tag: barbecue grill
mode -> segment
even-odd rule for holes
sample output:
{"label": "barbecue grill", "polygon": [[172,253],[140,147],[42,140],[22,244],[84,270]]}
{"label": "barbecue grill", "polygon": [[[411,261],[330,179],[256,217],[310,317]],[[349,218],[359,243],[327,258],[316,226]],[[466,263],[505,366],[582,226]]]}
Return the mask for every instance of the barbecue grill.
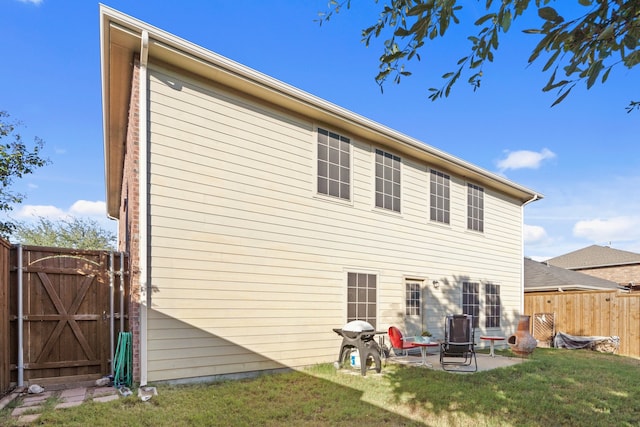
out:
{"label": "barbecue grill", "polygon": [[367,363],[371,357],[375,363],[375,368],[377,373],[381,373],[381,367],[380,348],[374,339],[375,333],[375,328],[369,323],[364,321],[357,320],[346,323],[342,328],[333,328],[334,332],[343,337],[342,343],[340,348],[338,361],[336,363],[337,368],[341,368],[349,358],[351,352],[356,348],[359,354],[361,374],[365,377],[367,368]]}

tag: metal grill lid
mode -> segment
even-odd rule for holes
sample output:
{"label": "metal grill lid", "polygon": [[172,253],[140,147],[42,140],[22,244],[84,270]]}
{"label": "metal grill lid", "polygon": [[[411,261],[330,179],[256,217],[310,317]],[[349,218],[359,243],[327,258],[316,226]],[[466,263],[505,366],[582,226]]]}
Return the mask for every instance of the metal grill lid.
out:
{"label": "metal grill lid", "polygon": [[346,323],[341,330],[349,332],[354,332],[375,331],[374,327],[368,322],[359,320],[357,320]]}

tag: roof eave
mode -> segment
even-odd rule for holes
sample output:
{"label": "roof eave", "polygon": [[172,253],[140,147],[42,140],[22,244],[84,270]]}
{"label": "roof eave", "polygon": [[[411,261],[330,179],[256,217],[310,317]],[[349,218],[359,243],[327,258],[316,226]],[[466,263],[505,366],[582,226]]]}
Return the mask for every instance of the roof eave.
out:
{"label": "roof eave", "polygon": [[371,142],[391,147],[399,152],[425,161],[431,165],[482,185],[502,192],[516,199],[522,204],[543,198],[541,194],[510,181],[392,129],[249,68],[201,47],[123,14],[106,6],[100,5],[104,145],[105,143],[105,168],[107,188],[107,209],[110,216],[117,217],[120,199],[123,154],[129,98],[130,78],[126,78],[132,67],[122,58],[131,58],[139,51],[141,34],[144,29],[149,33],[149,58],[178,66],[192,73],[284,108],[300,113],[320,122],[335,126]]}

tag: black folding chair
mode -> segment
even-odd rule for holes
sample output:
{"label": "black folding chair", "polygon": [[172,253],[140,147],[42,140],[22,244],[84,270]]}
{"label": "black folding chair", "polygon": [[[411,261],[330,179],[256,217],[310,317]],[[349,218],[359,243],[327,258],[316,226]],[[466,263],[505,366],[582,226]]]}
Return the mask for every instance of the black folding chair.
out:
{"label": "black folding chair", "polygon": [[447,315],[445,321],[445,328],[444,339],[441,344],[440,359],[440,363],[444,370],[449,370],[448,368],[452,366],[466,366],[471,367],[473,362],[473,372],[477,371],[477,362],[475,350],[473,319],[472,315]]}

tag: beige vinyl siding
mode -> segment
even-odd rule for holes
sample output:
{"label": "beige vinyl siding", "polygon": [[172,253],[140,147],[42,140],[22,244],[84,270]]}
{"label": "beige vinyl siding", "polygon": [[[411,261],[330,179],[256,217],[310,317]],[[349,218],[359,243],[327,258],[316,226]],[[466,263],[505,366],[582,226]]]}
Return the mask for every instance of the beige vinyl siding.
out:
{"label": "beige vinyl siding", "polygon": [[[285,367],[297,367],[336,360],[340,339],[331,329],[342,326],[346,318],[346,274],[351,271],[378,275],[378,330],[386,329],[390,324],[403,325],[405,277],[426,279],[425,310],[427,325],[438,335],[445,313],[459,312],[461,280],[500,283],[504,316],[515,325],[514,314],[520,307],[521,236],[521,209],[519,204],[485,188],[485,230],[483,234],[466,230],[466,181],[451,176],[451,225],[429,222],[429,166],[402,156],[402,208],[399,214],[374,208],[374,152],[377,147],[393,153],[390,147],[379,147],[345,134],[352,142],[352,201],[345,203],[320,196],[315,193],[316,125],[292,112],[283,111],[152,65],[149,86],[150,175],[149,184],[151,304],[148,332],[148,377],[150,381],[206,376]],[[433,289],[432,279],[441,281],[440,289]]]}

